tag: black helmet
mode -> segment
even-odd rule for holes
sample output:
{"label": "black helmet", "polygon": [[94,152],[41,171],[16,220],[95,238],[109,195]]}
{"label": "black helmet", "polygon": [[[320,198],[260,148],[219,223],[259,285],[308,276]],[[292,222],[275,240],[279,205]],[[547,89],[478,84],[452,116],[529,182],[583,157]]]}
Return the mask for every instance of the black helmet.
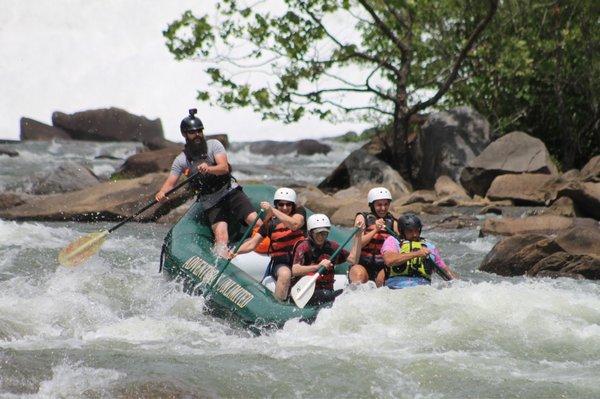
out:
{"label": "black helmet", "polygon": [[197,113],[197,109],[189,109],[189,116],[185,117],[181,122],[180,127],[181,132],[184,136],[188,132],[192,131],[203,130],[204,128],[202,121],[194,115]]}
{"label": "black helmet", "polygon": [[420,219],[415,215],[410,213],[402,215],[398,218],[398,222],[400,230],[403,235],[405,231],[407,229],[417,228],[421,233],[422,227],[422,223]]}

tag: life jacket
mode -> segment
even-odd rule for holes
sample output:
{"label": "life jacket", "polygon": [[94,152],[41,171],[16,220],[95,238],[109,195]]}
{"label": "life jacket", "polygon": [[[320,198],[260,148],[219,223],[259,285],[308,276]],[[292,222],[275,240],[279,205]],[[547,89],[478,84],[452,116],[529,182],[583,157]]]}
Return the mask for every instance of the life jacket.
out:
{"label": "life jacket", "polygon": [[270,239],[269,254],[272,259],[277,258],[287,257],[291,266],[291,257],[294,247],[297,242],[306,239],[304,229],[292,230],[288,227],[276,217],[272,217],[269,222],[269,226],[267,232]]}
{"label": "life jacket", "polygon": [[[385,239],[391,235],[386,230],[376,233],[372,239],[361,249],[361,257],[369,260],[374,263],[383,263],[383,258],[380,251]],[[376,227],[375,223],[378,218],[375,214],[367,212],[361,212],[360,214],[364,217],[366,226],[365,233],[368,233],[377,228]],[[384,219],[386,226],[391,230],[393,230],[394,222],[394,217],[388,212],[383,219]]]}
{"label": "life jacket", "polygon": [[[301,244],[306,241],[308,242],[310,249],[304,256],[302,263],[304,265],[312,265],[320,263],[324,259],[330,259],[330,256],[335,252],[329,240],[326,240],[323,246],[318,248],[310,238],[306,238],[297,242],[294,246],[292,260],[295,256],[296,248]],[[324,289],[333,290],[335,275],[333,268],[330,270],[325,270],[316,281],[315,286],[316,289]],[[312,275],[315,273],[310,273],[307,275]],[[297,277],[296,281],[300,279]]]}
{"label": "life jacket", "polygon": [[[261,254],[267,255],[269,253],[270,243],[270,238],[267,236],[262,239],[256,247],[255,246],[254,252]],[[260,227],[261,226],[255,226],[252,232],[252,237],[259,233]]]}
{"label": "life jacket", "polygon": [[[416,257],[402,264],[393,266],[390,269],[390,277],[402,276],[413,277],[423,277],[431,281],[431,276],[433,269],[429,259],[425,259],[422,257]],[[426,246],[423,241],[412,241],[402,240],[400,243],[400,253],[409,253],[415,251],[417,251]]]}
{"label": "life jacket", "polygon": [[[214,193],[226,187],[231,187],[231,182],[233,178],[231,174],[232,167],[228,162],[228,173],[221,175],[215,175],[210,173],[197,175],[194,181],[190,182],[190,187],[200,195],[206,195]],[[196,153],[193,153],[186,144],[183,151],[188,162],[193,165],[207,160],[209,156],[205,153],[200,154]],[[184,172],[185,176],[189,176],[191,172],[188,168]]]}

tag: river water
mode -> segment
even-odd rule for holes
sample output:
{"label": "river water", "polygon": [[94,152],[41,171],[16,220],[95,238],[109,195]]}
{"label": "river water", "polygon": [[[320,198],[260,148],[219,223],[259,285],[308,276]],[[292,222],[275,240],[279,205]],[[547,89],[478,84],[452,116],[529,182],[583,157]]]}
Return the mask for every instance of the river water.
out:
{"label": "river water", "polygon": [[[367,287],[343,294],[330,309],[323,310],[311,326],[291,319],[282,329],[256,336],[204,313],[204,298],[185,295],[180,286],[158,274],[158,256],[168,226],[131,223],[111,234],[98,255],[74,270],[58,266],[57,253],[75,238],[111,224],[13,222],[0,219],[0,398],[222,397],[308,397],[312,398],[397,397],[415,398],[514,397],[534,398],[547,397],[600,398],[600,284],[591,281],[503,278],[475,270],[496,241],[493,237],[479,238],[476,230],[426,231],[426,236],[438,244],[447,262],[461,274],[463,280],[449,285],[437,279],[432,286],[395,291]],[[2,170],[1,181],[15,187],[19,173]],[[324,164],[320,156],[294,160],[303,164]],[[96,151],[81,150],[78,156],[91,162]],[[9,164],[0,156],[0,166],[19,165],[16,157]],[[243,166],[241,151],[231,159]],[[53,148],[58,158],[69,151],[63,151]],[[97,144],[105,151],[111,144]]]}

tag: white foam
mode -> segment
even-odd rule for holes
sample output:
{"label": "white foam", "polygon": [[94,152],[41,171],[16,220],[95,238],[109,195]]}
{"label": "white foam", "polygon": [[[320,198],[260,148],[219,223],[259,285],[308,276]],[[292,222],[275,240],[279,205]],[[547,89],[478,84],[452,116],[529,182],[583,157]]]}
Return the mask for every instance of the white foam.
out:
{"label": "white foam", "polygon": [[63,247],[71,241],[78,233],[66,227],[51,227],[42,223],[28,222],[22,222],[7,221],[0,219],[0,242],[5,246],[20,246],[30,248],[58,248]]}

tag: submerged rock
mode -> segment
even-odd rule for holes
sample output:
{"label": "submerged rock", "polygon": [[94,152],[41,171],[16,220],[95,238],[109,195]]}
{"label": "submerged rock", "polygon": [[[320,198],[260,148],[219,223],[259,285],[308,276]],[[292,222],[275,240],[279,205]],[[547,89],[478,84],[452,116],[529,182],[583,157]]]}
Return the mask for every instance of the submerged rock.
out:
{"label": "submerged rock", "polygon": [[[129,216],[154,199],[154,195],[159,190],[167,176],[166,172],[159,174],[150,174],[139,178],[101,183],[82,190],[61,194],[55,194],[36,196],[27,200],[24,204],[0,211],[0,218],[15,220],[36,220],[59,221],[66,220],[79,221],[118,220]],[[183,202],[193,195],[182,187],[177,196],[173,195],[170,202],[163,203],[141,215],[138,220],[145,221],[155,220]]]}
{"label": "submerged rock", "polygon": [[61,164],[53,170],[36,173],[32,178],[32,184],[31,193],[38,195],[62,193],[80,190],[100,183],[96,175],[88,168],[80,164],[68,161]]}

